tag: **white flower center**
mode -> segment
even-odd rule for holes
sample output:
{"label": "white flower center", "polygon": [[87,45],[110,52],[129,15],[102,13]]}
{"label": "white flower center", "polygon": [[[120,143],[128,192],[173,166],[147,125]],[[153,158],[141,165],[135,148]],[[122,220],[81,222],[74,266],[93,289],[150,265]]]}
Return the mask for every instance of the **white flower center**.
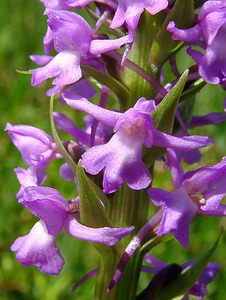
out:
{"label": "white flower center", "polygon": [[202,193],[198,192],[197,192],[194,194],[189,195],[192,200],[199,203],[200,205],[204,205],[206,204],[206,200],[203,195]]}

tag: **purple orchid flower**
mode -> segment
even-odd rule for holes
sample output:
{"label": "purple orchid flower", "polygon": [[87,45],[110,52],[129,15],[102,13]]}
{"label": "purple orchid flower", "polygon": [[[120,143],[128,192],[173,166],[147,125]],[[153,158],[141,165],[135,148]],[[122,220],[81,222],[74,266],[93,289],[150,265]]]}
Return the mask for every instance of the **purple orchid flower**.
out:
{"label": "purple orchid flower", "polygon": [[5,130],[7,131],[13,142],[20,152],[24,161],[27,165],[36,167],[37,168],[43,168],[47,166],[50,162],[53,159],[61,157],[57,149],[55,144],[50,136],[42,130],[35,127],[30,126],[26,125],[14,125],[14,126],[9,123],[7,123]]}
{"label": "purple orchid flower", "polygon": [[[88,99],[92,98],[96,93],[96,91],[92,85],[91,85],[87,79],[82,79],[71,85],[66,90],[79,96],[84,97]],[[40,66],[44,66],[50,62],[53,58],[53,56],[45,55],[38,55],[32,54],[34,55],[30,55],[30,59],[38,65]],[[58,85],[51,88],[46,92],[47,96],[50,96],[55,95],[59,93],[63,90],[64,86],[65,85]],[[60,96],[59,101],[63,102],[62,98]]]}
{"label": "purple orchid flower", "polygon": [[36,86],[49,78],[55,78],[52,83],[57,86],[65,86],[77,82],[82,76],[82,72],[80,67],[80,63],[87,63],[89,58],[96,58],[105,52],[118,49],[126,43],[130,42],[130,35],[124,36],[115,40],[103,39],[105,40],[92,39],[92,31],[88,23],[79,15],[74,12],[63,10],[46,9],[46,13],[48,16],[48,23],[54,42],[54,47],[58,53],[49,63],[42,67],[32,70],[32,85]]}
{"label": "purple orchid flower", "polygon": [[[191,288],[184,296],[181,300],[189,300],[189,295],[196,296],[198,300],[200,300],[204,299],[204,297],[208,295],[207,285],[214,279],[219,271],[219,264],[214,262],[212,263],[208,263],[201,276],[194,284]],[[154,274],[160,274],[158,273],[162,271],[166,268],[170,265],[156,258],[150,254],[146,254],[145,257],[145,261],[153,266],[153,267],[144,266],[142,269],[144,272]],[[181,270],[183,270],[191,266],[195,263],[195,260],[191,260],[181,265]]]}
{"label": "purple orchid flower", "polygon": [[201,8],[198,18],[198,24],[189,29],[177,29],[174,22],[170,22],[167,28],[169,31],[173,33],[173,39],[180,40],[191,44],[198,45],[206,51],[204,53],[190,48],[187,51],[190,56],[195,60],[199,67],[199,75],[207,82],[213,84],[224,84],[226,76],[226,58],[225,47],[224,47],[226,39],[226,5],[225,0],[221,1],[215,1],[211,0],[205,2]]}
{"label": "purple orchid flower", "polygon": [[103,244],[108,246],[112,246],[119,242],[124,236],[130,234],[134,227],[122,228],[112,228],[108,227],[98,228],[91,228],[79,223],[79,200],[75,199],[69,203],[62,197],[58,191],[52,188],[35,186],[24,188],[23,197],[20,197],[19,202],[27,208],[36,216],[42,220],[35,224],[28,235],[18,238],[11,247],[11,250],[17,252],[16,258],[23,264],[28,265],[33,265],[39,268],[42,272],[55,275],[59,273],[63,266],[63,260],[57,247],[56,248],[55,240],[57,236],[61,231],[63,229],[72,236],[82,240]]}
{"label": "purple orchid flower", "polygon": [[[114,29],[120,27],[125,23],[130,31],[134,32],[138,24],[140,17],[145,8],[150,14],[154,15],[168,7],[168,0],[144,0],[140,1],[134,0],[120,0],[116,1],[102,0],[94,2],[101,2],[115,11],[115,14],[111,23],[110,27]],[[91,0],[66,0],[65,2],[68,6],[75,7],[80,8],[78,7],[83,7],[88,4],[95,1]]]}
{"label": "purple orchid flower", "polygon": [[46,273],[51,275],[55,275],[59,274],[64,264],[64,260],[61,255],[56,245],[55,241],[55,237],[49,234],[45,225],[43,221],[38,221],[33,227],[29,233],[29,234],[18,238],[15,240],[10,249],[16,253],[16,257],[19,262],[25,265],[30,266],[36,266],[41,272]]}
{"label": "purple orchid flower", "polygon": [[[64,0],[40,0],[45,6],[47,9],[62,10],[68,10],[71,8],[67,6]],[[52,49],[54,37],[51,30],[49,26],[48,25],[46,33],[43,39],[43,41],[45,53],[50,53],[50,52]]]}
{"label": "purple orchid flower", "polygon": [[155,206],[162,206],[163,216],[158,229],[158,235],[173,233],[178,241],[185,247],[187,247],[189,243],[189,227],[192,220],[197,213],[209,216],[226,216],[226,206],[221,204],[221,201],[226,194],[226,158],[224,157],[221,162],[215,165],[203,167],[193,171],[184,174],[177,157],[174,151],[171,148],[170,152],[168,149],[169,159],[169,163],[171,167],[171,172],[176,189],[175,191],[169,192],[156,188],[149,189],[149,194]]}
{"label": "purple orchid flower", "polygon": [[114,128],[114,134],[107,144],[92,147],[82,155],[82,165],[87,172],[93,175],[97,174],[104,169],[104,173],[103,182],[104,192],[109,193],[115,192],[125,181],[130,188],[137,190],[147,188],[151,181],[151,176],[149,171],[142,159],[142,151],[143,145],[150,148],[154,145],[165,148],[171,147],[177,149],[181,149],[186,151],[208,145],[211,141],[208,137],[194,136],[180,138],[168,135],[159,131],[154,128],[154,124],[150,114],[155,108],[154,101],[148,101],[144,98],[140,98],[134,107],[123,113],[115,112],[102,108],[91,103],[84,99],[74,101],[70,94],[65,92],[62,96],[66,103],[76,109],[86,112],[94,117],[94,118],[110,127]]}

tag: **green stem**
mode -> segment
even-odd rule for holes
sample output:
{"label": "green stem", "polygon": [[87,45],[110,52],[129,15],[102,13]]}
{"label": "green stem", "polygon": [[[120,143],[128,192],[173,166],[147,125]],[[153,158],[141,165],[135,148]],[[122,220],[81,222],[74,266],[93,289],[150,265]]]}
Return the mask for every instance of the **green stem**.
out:
{"label": "green stem", "polygon": [[[130,60],[135,63],[141,68],[148,73],[154,76],[158,79],[159,75],[158,70],[154,73],[152,69],[149,61],[150,51],[154,39],[160,27],[163,16],[161,13],[153,16],[146,12],[144,12],[140,18],[139,25],[136,31],[136,36],[129,57]],[[129,69],[125,68],[125,74],[124,79],[130,89],[131,93],[131,106],[141,97],[145,97],[149,99],[156,95],[156,91],[154,87],[148,82],[138,74],[135,73]]]}
{"label": "green stem", "polygon": [[[135,226],[134,232],[129,236],[123,239],[115,252],[108,255],[101,261],[95,295],[95,300],[135,300],[137,291],[138,282],[141,270],[142,262],[142,256],[138,249],[130,259],[118,282],[110,294],[106,290],[114,274],[119,261],[126,247],[132,238],[147,221],[149,206],[149,198],[146,190],[137,191],[129,189],[125,184],[119,191],[108,198],[111,203],[109,215],[110,220],[114,227],[122,227]],[[136,38],[129,56],[130,60],[137,64],[142,69],[158,79],[159,74],[153,74],[149,62],[149,52],[155,36],[159,28],[163,16],[159,14],[152,16],[146,12],[142,14],[136,34]],[[130,90],[130,102],[127,102],[128,107],[133,106],[140,97],[145,97],[150,100],[156,93],[155,88],[144,77],[130,69],[126,68],[124,79]]]}
{"label": "green stem", "polygon": [[[121,256],[132,237],[131,235],[123,239],[117,250],[119,251],[111,254],[113,255],[108,255],[105,260],[102,261],[100,265],[99,275],[96,290],[96,299],[111,300],[115,299],[120,300],[135,300],[137,288],[141,267],[142,258],[139,255],[139,251],[136,252],[131,258],[119,281],[116,286],[110,293],[105,292],[113,276]],[[111,204],[110,216],[111,222],[116,227],[125,227],[133,225],[135,228],[133,235],[143,226],[147,219],[148,215],[149,202],[147,193],[145,190],[139,191],[130,190],[125,184],[110,200]]]}
{"label": "green stem", "polygon": [[115,254],[117,253],[110,252],[101,259],[100,261],[97,279],[94,297],[94,300],[113,300],[117,299],[115,296],[116,289],[112,289],[108,294],[107,290],[109,283],[113,275],[119,259],[119,255]]}

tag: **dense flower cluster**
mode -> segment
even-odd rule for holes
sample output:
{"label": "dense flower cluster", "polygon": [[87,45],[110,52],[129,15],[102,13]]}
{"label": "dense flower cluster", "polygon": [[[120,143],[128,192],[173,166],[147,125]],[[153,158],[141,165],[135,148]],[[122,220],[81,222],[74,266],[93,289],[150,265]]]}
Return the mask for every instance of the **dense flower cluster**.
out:
{"label": "dense flower cluster", "polygon": [[[156,0],[103,0],[99,1],[85,0],[41,0],[45,7],[44,13],[47,17],[47,31],[43,40],[45,53],[41,55],[31,55],[31,59],[40,66],[31,70],[33,87],[53,77],[52,85],[46,95],[58,97],[61,105],[73,108],[77,117],[79,111],[85,113],[83,129],[61,112],[54,112],[52,117],[58,129],[65,131],[72,137],[69,141],[62,141],[61,148],[58,141],[42,130],[28,125],[12,125],[8,123],[5,128],[29,169],[16,168],[15,172],[21,186],[17,195],[18,201],[34,215],[40,219],[26,236],[17,238],[10,248],[22,264],[35,266],[47,274],[59,274],[65,263],[56,244],[56,238],[63,229],[72,237],[110,247],[120,242],[123,237],[133,234],[120,261],[110,284],[109,290],[116,284],[127,262],[136,250],[150,238],[157,238],[173,233],[178,241],[185,247],[189,247],[189,228],[196,214],[207,216],[226,216],[226,206],[220,203],[226,194],[226,157],[216,164],[202,167],[185,173],[182,167],[182,161],[191,164],[201,160],[199,149],[210,145],[214,141],[209,136],[189,135],[189,129],[210,124],[219,124],[226,121],[226,112],[211,112],[207,115],[201,116],[186,115],[180,107],[186,100],[179,102],[179,97],[196,93],[202,87],[193,84],[194,80],[202,78],[206,83],[226,86],[226,1],[208,0],[202,6],[192,28],[177,29],[175,13],[175,20],[170,17],[165,35],[166,39],[173,32],[172,38],[202,48],[201,52],[190,47],[186,52],[195,59],[196,66],[191,66],[186,85],[175,64],[175,50],[170,53],[172,72],[182,79],[173,81],[162,87],[164,65],[154,74],[139,66],[132,58],[139,56],[138,62],[148,58],[148,52],[144,54],[138,46],[139,38],[137,30],[144,12],[153,22],[153,28],[142,28],[145,39],[151,38],[150,30],[159,30],[157,14],[161,15],[161,20],[167,20],[178,1]],[[105,206],[104,201],[118,201],[121,189],[126,189],[138,196],[141,190],[148,190],[151,202],[157,212],[148,219],[147,214],[140,225],[136,219],[124,226],[120,226],[123,215],[117,220],[111,216],[120,212],[109,211]],[[84,192],[76,175],[75,168],[79,159],[94,193],[111,226],[88,226],[80,214],[80,207],[84,196]],[[60,170],[61,177],[77,185],[78,196],[68,202],[57,189],[44,186],[46,176],[46,167],[56,159],[65,160]],[[154,163],[156,159],[165,163],[164,167],[170,168],[175,191],[166,191],[156,187],[151,187]],[[188,299],[190,293],[202,299],[207,293],[206,286],[218,273],[218,265],[211,263],[206,266],[203,274],[185,294],[184,299]],[[143,91],[139,80],[131,82],[136,88],[129,86],[133,74],[127,73],[128,69],[142,80],[149,83],[149,97],[135,97],[131,90]],[[149,271],[154,274],[168,266],[149,255],[149,261],[155,266]],[[80,14],[80,10],[87,10],[97,23],[92,27]],[[181,266],[181,271],[193,265],[193,261]],[[108,28],[104,34],[99,30],[104,25]],[[94,201],[88,192],[90,203]]]}
{"label": "dense flower cluster", "polygon": [[193,57],[199,67],[199,73],[208,83],[225,85],[226,77],[226,54],[222,46],[226,38],[226,2],[224,1],[206,1],[201,8],[198,17],[198,24],[191,28],[187,29],[179,29],[175,27],[175,23],[173,21],[169,23],[168,30],[173,33],[173,39],[178,39],[192,45],[198,45],[205,51],[204,53],[191,48],[188,49],[188,54]]}

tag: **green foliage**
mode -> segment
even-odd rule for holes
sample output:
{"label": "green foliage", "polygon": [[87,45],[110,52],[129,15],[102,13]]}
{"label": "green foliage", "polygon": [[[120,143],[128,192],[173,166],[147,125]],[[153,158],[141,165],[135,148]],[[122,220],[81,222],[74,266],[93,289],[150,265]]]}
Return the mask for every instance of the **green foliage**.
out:
{"label": "green foliage", "polygon": [[100,189],[86,176],[85,172],[81,166],[81,160],[77,167],[77,176],[80,188],[79,194],[80,200],[80,206],[81,220],[85,225],[93,227],[103,227],[105,226],[112,227],[110,223],[109,218],[107,214],[106,206],[104,206],[108,204],[108,199]]}
{"label": "green foliage", "polygon": [[194,263],[194,264],[182,271],[180,275],[175,279],[171,281],[162,288],[157,295],[156,294],[158,300],[169,300],[179,296],[183,296],[193,285],[200,277],[209,261],[213,253],[216,249],[219,243],[220,238],[220,234],[219,236],[213,245],[203,254],[201,258]]}
{"label": "green foliage", "polygon": [[161,131],[168,133],[171,133],[175,117],[176,109],[176,107],[178,103],[186,82],[188,74],[188,71],[186,70],[175,85],[170,91],[163,99],[161,102],[157,107],[155,111],[153,111],[152,115],[155,125],[155,127]]}
{"label": "green foliage", "polygon": [[83,65],[82,68],[83,72],[88,76],[90,76],[92,77],[100,83],[103,84],[108,87],[111,91],[113,91],[118,98],[119,100],[120,106],[123,108],[127,107],[128,103],[130,98],[129,93],[127,89],[122,83],[106,73],[104,73],[92,67]]}
{"label": "green foliage", "polygon": [[[173,127],[175,116],[176,111],[176,107],[180,99],[181,94],[184,88],[188,74],[188,71],[185,71],[182,75],[178,81],[168,94],[165,96],[161,102],[153,112],[152,115],[155,125],[155,127],[161,131],[168,133],[171,133]],[[146,150],[146,152],[144,158],[146,163],[147,163],[150,167],[154,162],[165,150],[161,148],[156,147],[152,147],[150,150]]]}
{"label": "green foliage", "polygon": [[166,29],[170,21],[174,21],[177,27],[182,28],[188,28],[192,26],[193,19],[194,13],[194,0],[177,0],[174,5],[171,11],[165,19],[160,31],[159,31],[153,44],[151,49],[150,56],[150,61],[153,67],[154,68],[158,68],[167,60],[169,56],[176,52],[182,45],[182,42],[178,41],[175,41],[171,39],[172,34]]}

